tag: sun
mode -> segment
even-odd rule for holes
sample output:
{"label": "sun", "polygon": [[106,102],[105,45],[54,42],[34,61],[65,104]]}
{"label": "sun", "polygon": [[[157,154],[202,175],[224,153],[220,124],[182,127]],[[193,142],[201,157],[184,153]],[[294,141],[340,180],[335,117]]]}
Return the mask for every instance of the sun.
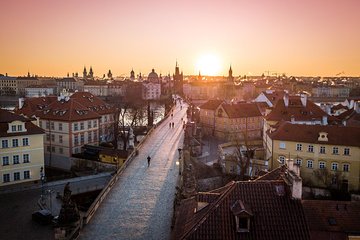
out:
{"label": "sun", "polygon": [[220,73],[221,67],[220,61],[218,57],[216,55],[212,54],[208,54],[200,56],[196,63],[196,71],[201,73],[201,75],[214,76],[218,75]]}

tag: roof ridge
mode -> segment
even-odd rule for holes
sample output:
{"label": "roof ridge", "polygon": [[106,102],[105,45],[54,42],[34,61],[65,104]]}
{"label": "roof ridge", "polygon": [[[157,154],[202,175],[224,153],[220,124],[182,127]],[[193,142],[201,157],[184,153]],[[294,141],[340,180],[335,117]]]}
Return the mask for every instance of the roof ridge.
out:
{"label": "roof ridge", "polygon": [[193,227],[186,232],[186,233],[182,235],[181,239],[186,239],[189,235],[191,233],[201,225],[207,218],[210,212],[214,210],[214,209],[218,207],[218,203],[231,192],[230,190],[234,189],[236,185],[236,183],[234,180],[227,184],[229,184],[228,189],[223,192],[219,197],[218,199],[211,203],[211,205],[206,210],[206,212],[204,212],[202,217],[198,219],[196,224],[193,224]]}

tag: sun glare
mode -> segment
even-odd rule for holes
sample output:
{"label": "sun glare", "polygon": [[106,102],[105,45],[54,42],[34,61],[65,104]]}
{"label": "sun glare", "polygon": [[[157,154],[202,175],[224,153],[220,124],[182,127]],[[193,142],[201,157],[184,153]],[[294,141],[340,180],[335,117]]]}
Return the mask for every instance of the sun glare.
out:
{"label": "sun glare", "polygon": [[208,55],[204,55],[199,58],[196,63],[196,69],[199,73],[200,70],[201,75],[203,75],[214,76],[219,74],[221,69],[221,66],[219,58],[215,55],[211,54],[206,54]]}

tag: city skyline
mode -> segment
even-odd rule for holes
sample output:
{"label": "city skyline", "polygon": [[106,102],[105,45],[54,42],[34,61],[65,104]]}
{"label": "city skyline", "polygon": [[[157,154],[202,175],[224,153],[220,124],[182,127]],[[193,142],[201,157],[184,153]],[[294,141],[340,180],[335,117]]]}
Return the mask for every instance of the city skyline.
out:
{"label": "city skyline", "polygon": [[360,2],[355,0],[339,1],[331,0],[307,1],[283,1],[279,0],[265,1],[164,1],[111,1],[53,1],[37,0],[31,1],[17,0],[0,3],[2,11],[0,18],[2,34],[0,73],[15,76],[26,75],[29,70],[31,74],[46,76],[62,77],[77,72],[81,76],[84,65],[89,69],[91,65],[96,76],[101,76],[111,70],[114,76],[128,76],[131,69],[146,76],[153,68],[161,75],[173,74],[176,60],[185,75],[198,75],[196,74],[226,76],[231,64],[234,76],[242,75],[283,74],[301,76],[334,76],[338,75],[360,76],[360,15],[356,13],[360,8]]}

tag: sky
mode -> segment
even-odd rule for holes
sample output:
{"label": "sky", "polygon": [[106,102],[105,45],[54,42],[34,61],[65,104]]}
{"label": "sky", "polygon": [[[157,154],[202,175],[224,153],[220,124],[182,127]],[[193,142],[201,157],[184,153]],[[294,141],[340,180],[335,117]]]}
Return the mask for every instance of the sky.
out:
{"label": "sky", "polygon": [[230,64],[235,76],[241,75],[280,74],[299,76],[335,76],[336,74],[350,76],[360,76],[360,1],[355,0],[194,0],[32,0],[1,0],[0,5],[0,73],[15,76],[25,75],[29,72],[41,76],[55,76],[59,77],[76,72],[82,73],[84,66],[93,68],[95,75],[101,76],[110,69],[115,76],[129,76],[132,68],[138,74],[147,75],[153,67],[157,73],[164,75],[173,74],[176,61],[185,75],[198,74],[205,74],[227,75]]}

